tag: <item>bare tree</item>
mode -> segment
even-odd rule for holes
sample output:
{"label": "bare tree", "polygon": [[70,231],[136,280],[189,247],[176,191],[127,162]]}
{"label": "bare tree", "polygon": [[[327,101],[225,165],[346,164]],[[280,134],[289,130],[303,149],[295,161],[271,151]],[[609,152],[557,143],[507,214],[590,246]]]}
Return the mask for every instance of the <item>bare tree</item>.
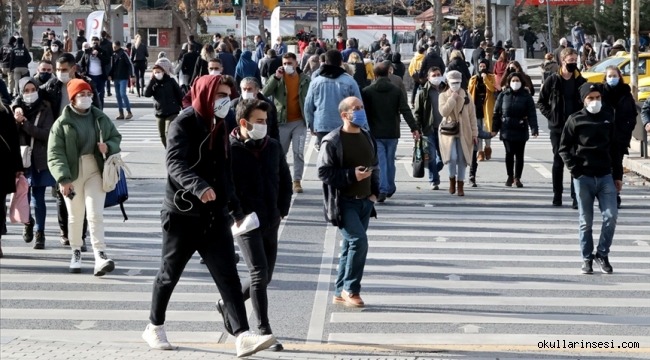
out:
{"label": "bare tree", "polygon": [[[24,0],[18,2],[19,17],[19,25],[20,33],[25,39],[25,47],[32,47],[32,40],[34,36],[33,32],[33,28],[36,22],[40,20],[43,14],[43,10],[42,7],[46,5],[46,0]],[[32,7],[32,13],[29,12],[29,7]]]}
{"label": "bare tree", "polygon": [[510,39],[512,40],[514,48],[521,48],[519,33],[519,18],[522,12],[523,8],[525,4],[525,0],[515,0],[515,4],[512,8],[511,12],[510,31]]}
{"label": "bare tree", "polygon": [[434,0],[430,0],[434,7],[434,19],[435,29],[434,33],[437,41],[441,44],[443,40],[442,38],[443,34],[442,29],[443,18],[442,9],[442,1]]}

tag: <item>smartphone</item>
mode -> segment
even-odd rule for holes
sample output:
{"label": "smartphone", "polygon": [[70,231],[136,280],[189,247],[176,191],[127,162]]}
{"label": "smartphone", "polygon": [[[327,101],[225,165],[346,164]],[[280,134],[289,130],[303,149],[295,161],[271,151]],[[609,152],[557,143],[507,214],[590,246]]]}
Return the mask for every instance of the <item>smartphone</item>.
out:
{"label": "smartphone", "polygon": [[375,166],[371,166],[369,167],[365,167],[363,171],[364,172],[373,171],[377,169],[377,167]]}

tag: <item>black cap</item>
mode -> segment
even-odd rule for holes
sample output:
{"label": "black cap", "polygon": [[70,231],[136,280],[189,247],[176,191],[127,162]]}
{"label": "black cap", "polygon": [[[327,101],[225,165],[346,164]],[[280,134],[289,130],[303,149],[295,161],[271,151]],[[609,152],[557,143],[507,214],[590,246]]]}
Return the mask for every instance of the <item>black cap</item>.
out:
{"label": "black cap", "polygon": [[584,84],[580,86],[579,91],[581,100],[584,102],[585,98],[587,97],[589,93],[594,92],[602,93],[601,89],[599,85],[600,84],[590,83],[584,83]]}

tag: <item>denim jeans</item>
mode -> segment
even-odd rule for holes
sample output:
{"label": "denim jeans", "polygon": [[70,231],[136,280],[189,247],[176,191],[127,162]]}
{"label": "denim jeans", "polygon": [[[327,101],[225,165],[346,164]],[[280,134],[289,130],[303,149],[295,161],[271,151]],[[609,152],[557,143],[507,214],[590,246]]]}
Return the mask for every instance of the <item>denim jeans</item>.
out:
{"label": "denim jeans", "polygon": [[612,242],[616,226],[618,212],[616,197],[617,194],[612,175],[608,175],[600,177],[583,176],[573,179],[579,211],[579,236],[583,259],[588,260],[593,259],[593,237],[592,230],[594,213],[593,208],[595,199],[597,198],[603,220],[600,237],[597,249],[597,253],[602,256],[607,256]]}
{"label": "denim jeans", "polygon": [[451,148],[450,155],[450,160],[448,165],[449,177],[452,178],[456,178],[457,181],[464,181],[466,172],[467,164],[463,152],[460,138],[454,138]]}
{"label": "denim jeans", "polygon": [[127,87],[129,80],[125,79],[123,80],[114,80],[115,86],[115,91],[118,104],[119,111],[122,112],[125,107],[128,112],[131,112],[131,107],[127,95]]}
{"label": "denim jeans", "polygon": [[107,79],[105,75],[89,75],[94,85],[97,90],[97,94],[98,94],[100,104],[102,110],[104,107],[104,102],[106,86],[106,81]]}
{"label": "denim jeans", "polygon": [[29,187],[30,196],[31,200],[30,201],[31,208],[35,209],[34,210],[34,214],[35,222],[34,231],[39,232],[43,232],[45,228],[46,216],[46,208],[45,197],[46,187],[42,186],[36,187]]}
{"label": "denim jeans", "polygon": [[378,158],[380,170],[380,188],[379,186],[380,193],[387,194],[392,194],[396,192],[395,178],[396,174],[395,157],[399,139],[376,139]]}
{"label": "denim jeans", "polygon": [[361,289],[361,282],[365,265],[368,249],[367,228],[368,230],[369,219],[374,205],[369,199],[355,199],[341,198],[339,204],[339,210],[341,214],[342,222],[342,226],[340,229],[343,239],[341,243],[341,251],[339,261],[337,278],[335,284],[335,295],[340,297],[342,289],[351,294],[359,294]]}
{"label": "denim jeans", "polygon": [[444,166],[438,149],[439,145],[438,133],[434,128],[428,136],[427,134],[426,138],[428,145],[429,160],[427,165],[429,172],[429,183],[437,184],[441,183],[440,182],[439,170],[440,172]]}

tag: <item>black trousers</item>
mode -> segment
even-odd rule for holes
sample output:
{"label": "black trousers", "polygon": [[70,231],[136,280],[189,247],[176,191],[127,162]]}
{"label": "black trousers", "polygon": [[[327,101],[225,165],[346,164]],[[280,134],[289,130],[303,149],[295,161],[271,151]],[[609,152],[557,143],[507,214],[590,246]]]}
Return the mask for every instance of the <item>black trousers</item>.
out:
{"label": "black trousers", "polygon": [[145,73],[147,66],[147,61],[145,60],[137,60],[139,61],[134,61],[134,74],[136,78],[136,87],[139,92],[140,89],[144,90],[145,88],[145,81],[144,79]]}
{"label": "black trousers", "polygon": [[[59,188],[56,184],[56,203],[57,207],[58,221],[61,232],[63,236],[68,237],[68,213],[66,205],[62,194]],[[88,224],[86,214],[85,212],[84,215],[82,239],[86,239]]]}
{"label": "black trousers", "polygon": [[[550,131],[550,138],[552,145],[552,150],[554,155],[553,159],[552,174],[552,178],[554,197],[560,199],[563,192],[563,185],[564,163],[561,157],[558,153],[561,137],[561,132]],[[572,179],[570,182],[571,196],[571,198],[575,200],[576,199],[574,185]]]}
{"label": "black trousers", "polygon": [[154,281],[150,316],[150,320],[153,325],[161,325],[165,323],[165,315],[172,293],[182,274],[186,265],[194,253],[198,251],[205,263],[220,293],[225,306],[227,316],[235,335],[245,331],[249,330],[241,285],[236,266],[234,244],[230,228],[230,218],[225,208],[212,212],[207,212],[199,216],[190,216],[165,210],[161,211],[162,232],[163,236],[161,266]]}
{"label": "black trousers", "polygon": [[0,206],[1,206],[2,214],[2,218],[0,221],[0,239],[2,238],[2,234],[6,228],[6,215],[7,211],[6,206],[6,198],[7,194],[0,192],[0,199],[2,200]]}
{"label": "black trousers", "polygon": [[251,299],[252,305],[258,319],[258,328],[261,334],[272,334],[268,316],[268,307],[267,286],[271,281],[277,257],[278,243],[278,231],[280,223],[280,217],[274,223],[264,229],[256,229],[236,237],[237,242],[245,260],[249,271],[250,277],[242,281],[242,291],[244,300]]}
{"label": "black trousers", "polygon": [[505,140],[503,141],[506,153],[505,156],[506,171],[508,176],[520,179],[521,178],[524,166],[524,156],[526,141],[507,141]]}

